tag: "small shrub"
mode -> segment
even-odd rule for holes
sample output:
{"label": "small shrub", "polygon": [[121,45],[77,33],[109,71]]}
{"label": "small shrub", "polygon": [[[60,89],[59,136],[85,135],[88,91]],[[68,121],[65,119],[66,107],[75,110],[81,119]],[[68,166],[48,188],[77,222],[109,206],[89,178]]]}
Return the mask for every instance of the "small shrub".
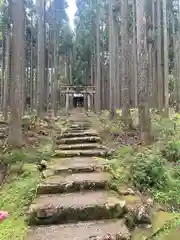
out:
{"label": "small shrub", "polygon": [[131,178],[133,183],[140,191],[154,189],[162,189],[166,186],[168,182],[168,178],[166,172],[164,159],[159,155],[158,154],[154,154],[149,151],[150,152],[145,153],[141,153],[136,155],[136,163],[133,164],[131,168]]}
{"label": "small shrub", "polygon": [[154,191],[153,194],[155,200],[163,204],[169,204],[170,209],[174,210],[175,209],[179,209],[180,199],[180,190],[179,192],[180,186],[180,167],[176,166],[176,168],[174,168],[168,169],[169,181],[168,188],[164,190],[158,191]]}
{"label": "small shrub", "polygon": [[122,146],[124,147],[120,147],[115,154],[114,153],[113,159],[110,160],[107,166],[107,170],[111,173],[111,180],[110,184],[114,189],[118,189],[119,185],[123,183],[124,184],[128,183],[129,179],[128,180],[129,173],[129,169],[131,165],[132,157],[134,150],[132,147],[128,146]]}
{"label": "small shrub", "polygon": [[28,160],[29,160],[29,158],[28,153],[22,150],[13,150],[9,152],[5,154],[5,155],[7,159],[7,163],[9,164],[13,164],[25,162]]}
{"label": "small shrub", "polygon": [[162,154],[168,161],[172,162],[176,162],[180,161],[180,140],[172,140],[170,141],[169,141],[165,147],[166,148],[162,150]]}
{"label": "small shrub", "polygon": [[167,138],[175,135],[176,133],[176,128],[175,130],[176,122],[168,118],[164,118],[156,114],[155,113],[152,117],[152,133],[154,137],[155,140],[163,139],[163,140]]}

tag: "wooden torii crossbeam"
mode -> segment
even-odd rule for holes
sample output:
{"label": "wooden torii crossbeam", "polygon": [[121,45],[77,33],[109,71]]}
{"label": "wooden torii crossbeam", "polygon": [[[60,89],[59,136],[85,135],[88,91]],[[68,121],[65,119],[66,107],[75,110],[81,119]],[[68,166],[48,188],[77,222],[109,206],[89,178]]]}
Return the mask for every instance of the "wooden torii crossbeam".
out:
{"label": "wooden torii crossbeam", "polygon": [[61,94],[65,94],[66,102],[66,108],[67,112],[69,110],[69,106],[70,96],[75,96],[73,95],[78,93],[84,95],[82,96],[87,96],[87,100],[88,110],[92,109],[91,108],[91,102],[92,98],[96,92],[96,90],[95,86],[82,86],[66,85],[61,85],[59,86],[60,92]]}

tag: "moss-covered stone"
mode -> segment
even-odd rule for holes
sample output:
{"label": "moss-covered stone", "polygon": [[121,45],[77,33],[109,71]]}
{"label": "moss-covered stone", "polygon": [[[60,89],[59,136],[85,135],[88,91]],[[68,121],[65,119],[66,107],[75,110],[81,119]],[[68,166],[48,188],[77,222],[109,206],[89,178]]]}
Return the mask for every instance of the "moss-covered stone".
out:
{"label": "moss-covered stone", "polygon": [[100,149],[101,147],[101,145],[97,143],[83,143],[79,144],[65,144],[57,145],[57,147],[56,148],[60,150],[85,150],[96,149]]}
{"label": "moss-covered stone", "polygon": [[43,195],[39,197],[31,207],[29,213],[29,223],[32,225],[36,224],[37,225],[41,224],[42,225],[49,224],[66,223],[72,221],[83,221],[94,220],[120,218],[126,213],[125,202],[120,200],[111,194],[109,194],[106,192],[89,192],[83,193],[76,193],[61,195],[57,194],[53,196],[47,195]]}
{"label": "moss-covered stone", "polygon": [[98,171],[96,172],[101,172],[104,170],[107,163],[107,161],[106,160],[102,158],[86,157],[76,157],[72,158],[61,158],[63,159],[53,158],[51,161],[51,163],[49,167],[55,174],[68,173],[76,173],[91,172]]}
{"label": "moss-covered stone", "polygon": [[97,136],[88,136],[86,137],[81,137],[65,138],[61,138],[61,139],[56,141],[56,144],[75,144],[80,143],[95,142],[101,142],[101,138]]}
{"label": "moss-covered stone", "polygon": [[130,216],[132,221],[131,222],[131,223],[134,222],[134,224],[151,224],[151,207],[143,202],[141,198],[141,197],[134,195],[128,195],[126,196],[121,196],[121,200],[122,199],[126,201],[126,204],[127,210],[129,214],[128,218]]}
{"label": "moss-covered stone", "polygon": [[[154,213],[152,221],[152,224],[153,232],[156,232],[159,228],[163,227],[163,225],[169,221],[175,219],[178,215],[180,219],[180,214],[176,214],[168,212],[161,211],[157,211],[159,212]],[[180,238],[180,229],[178,227],[175,229],[170,229],[166,231],[159,234],[158,236],[158,240],[179,240]]]}
{"label": "moss-covered stone", "polygon": [[81,132],[79,131],[75,132],[67,131],[58,136],[57,135],[57,139],[64,138],[81,137],[85,137],[88,136],[92,137],[90,136],[98,136],[98,133],[96,131],[92,130],[85,130],[87,131],[83,131]]}
{"label": "moss-covered stone", "polygon": [[76,157],[80,156],[87,157],[102,156],[106,156],[107,152],[103,150],[99,149],[94,149],[90,150],[55,150],[55,152],[53,156],[53,157],[64,158]]}
{"label": "moss-covered stone", "polygon": [[74,240],[72,239],[85,240],[83,239],[90,240],[129,240],[131,239],[131,235],[129,231],[125,225],[123,220],[119,219],[115,220],[108,220],[94,221],[82,222],[70,224],[47,226],[36,227],[30,228],[27,240],[37,240],[41,239],[46,240],[52,239],[51,240],[59,239]]}
{"label": "moss-covered stone", "polygon": [[109,175],[103,172],[99,173],[95,172],[91,173],[69,174],[65,176],[64,175],[60,176],[52,176],[46,179],[39,184],[37,189],[37,193],[40,194],[52,194],[70,192],[74,192],[82,190],[91,190],[104,189],[107,187],[108,183]]}

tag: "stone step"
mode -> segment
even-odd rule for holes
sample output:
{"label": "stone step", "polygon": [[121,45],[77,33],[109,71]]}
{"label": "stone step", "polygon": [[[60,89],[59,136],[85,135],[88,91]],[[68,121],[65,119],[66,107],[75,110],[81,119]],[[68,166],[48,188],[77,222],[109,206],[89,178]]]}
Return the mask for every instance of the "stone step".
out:
{"label": "stone step", "polygon": [[57,139],[62,138],[66,138],[79,137],[94,136],[98,136],[98,133],[95,131],[89,130],[91,131],[86,131],[78,132],[80,131],[74,132],[65,132],[61,135],[57,136]]}
{"label": "stone step", "polygon": [[49,167],[55,174],[66,173],[82,173],[98,171],[103,171],[108,162],[104,159],[89,157],[74,157],[70,158],[66,158],[62,159],[55,158],[51,160],[51,165],[50,163]]}
{"label": "stone step", "polygon": [[124,200],[120,200],[114,193],[103,191],[84,191],[79,192],[60,194],[48,195],[44,194],[39,196],[30,207],[29,212],[29,225],[42,225],[51,224],[66,223],[74,221],[83,221],[94,220],[119,218],[123,216],[126,212],[126,205]]}
{"label": "stone step", "polygon": [[66,126],[70,129],[88,129],[92,127],[92,124],[73,124],[72,125],[68,125]]}
{"label": "stone step", "polygon": [[85,129],[77,128],[72,128],[74,129],[70,128],[66,128],[68,129],[63,132],[66,133],[77,133],[77,132],[81,133],[86,132],[92,130],[92,128]]}
{"label": "stone step", "polygon": [[70,131],[75,131],[73,132],[82,131],[86,131],[92,128],[91,127],[91,126],[86,127],[82,126],[80,127],[71,127],[67,128],[69,132]]}
{"label": "stone step", "polygon": [[120,219],[121,220],[109,220],[99,221],[85,222],[81,222],[74,224],[55,225],[49,226],[31,227],[28,233],[27,240],[58,240],[56,239],[65,240],[97,240],[114,239],[129,240],[131,239],[131,235],[126,226],[124,223],[124,221]]}
{"label": "stone step", "polygon": [[72,126],[83,125],[91,124],[91,123],[87,118],[86,116],[86,118],[72,119],[68,121],[68,124]]}
{"label": "stone step", "polygon": [[86,157],[103,157],[107,155],[107,151],[99,149],[92,149],[88,150],[78,149],[80,150],[76,149],[78,150],[55,150],[55,154],[54,152],[53,157],[63,158],[67,158],[79,156]]}
{"label": "stone step", "polygon": [[89,190],[93,189],[95,190],[100,189],[104,189],[108,186],[109,174],[104,172],[95,172],[91,173],[84,173],[68,174],[64,175],[64,174],[52,176],[44,180],[38,185],[37,192],[39,194],[52,194],[70,192],[74,192],[82,190]]}
{"label": "stone step", "polygon": [[69,121],[68,126],[71,127],[78,127],[81,126],[79,127],[84,126],[89,126],[93,125],[89,122],[81,121],[74,123],[72,122],[71,124]]}
{"label": "stone step", "polygon": [[55,147],[59,150],[72,150],[85,149],[83,150],[88,149],[101,149],[101,145],[96,143],[83,143],[79,144],[75,144],[67,145],[69,144],[58,145]]}
{"label": "stone step", "polygon": [[75,144],[80,143],[95,142],[101,142],[101,138],[97,136],[89,136],[85,137],[81,137],[65,138],[61,138],[60,140],[56,140],[56,143],[59,144]]}

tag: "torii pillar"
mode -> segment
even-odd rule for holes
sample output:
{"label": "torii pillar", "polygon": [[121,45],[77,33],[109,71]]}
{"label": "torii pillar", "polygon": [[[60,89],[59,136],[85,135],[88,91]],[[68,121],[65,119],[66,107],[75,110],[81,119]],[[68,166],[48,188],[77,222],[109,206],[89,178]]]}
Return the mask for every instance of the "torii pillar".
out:
{"label": "torii pillar", "polygon": [[66,111],[70,110],[69,109],[69,88],[67,88],[66,97]]}
{"label": "torii pillar", "polygon": [[88,92],[87,96],[88,110],[89,112],[91,109],[91,96]]}

